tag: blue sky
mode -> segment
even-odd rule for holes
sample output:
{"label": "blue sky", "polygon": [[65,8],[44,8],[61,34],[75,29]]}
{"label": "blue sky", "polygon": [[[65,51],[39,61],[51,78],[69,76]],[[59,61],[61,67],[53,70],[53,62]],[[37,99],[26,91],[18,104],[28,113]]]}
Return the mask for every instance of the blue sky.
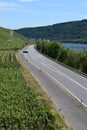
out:
{"label": "blue sky", "polygon": [[39,26],[52,25],[52,24],[65,22],[78,20],[87,19],[87,0],[0,0],[0,26],[3,27],[11,29],[17,29],[25,27],[34,27]]}

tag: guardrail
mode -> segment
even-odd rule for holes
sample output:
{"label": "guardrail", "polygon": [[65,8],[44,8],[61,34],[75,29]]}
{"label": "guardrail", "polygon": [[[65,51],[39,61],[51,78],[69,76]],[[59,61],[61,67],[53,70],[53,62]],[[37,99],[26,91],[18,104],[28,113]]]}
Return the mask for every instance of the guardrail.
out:
{"label": "guardrail", "polygon": [[36,46],[33,47],[37,50],[35,51],[37,51],[41,54],[46,57],[59,64],[63,66],[64,67],[65,67],[70,70],[76,72],[74,73],[78,73],[80,75],[85,77],[86,78],[87,78],[87,74],[82,72],[82,71],[76,69],[71,67],[71,66],[64,64],[64,63],[52,58],[53,57],[50,57],[46,55],[40,51],[36,49]]}

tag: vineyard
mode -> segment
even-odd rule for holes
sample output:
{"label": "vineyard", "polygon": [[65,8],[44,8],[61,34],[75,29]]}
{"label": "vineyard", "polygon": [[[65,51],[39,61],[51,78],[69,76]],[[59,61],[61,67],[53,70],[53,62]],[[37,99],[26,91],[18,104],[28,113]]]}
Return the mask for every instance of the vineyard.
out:
{"label": "vineyard", "polygon": [[21,72],[20,66],[16,59],[15,52],[11,51],[7,51],[3,52],[0,52],[0,130],[62,130],[62,128],[56,124],[54,115],[50,112],[46,104],[46,102],[43,102],[43,103],[38,100],[37,95],[33,88],[32,88],[27,85]]}
{"label": "vineyard", "polygon": [[17,50],[24,47],[26,44],[30,44],[29,40],[25,37],[15,32],[14,31],[12,36],[11,34],[11,30],[3,28],[0,27],[0,48],[1,52],[3,50]]}

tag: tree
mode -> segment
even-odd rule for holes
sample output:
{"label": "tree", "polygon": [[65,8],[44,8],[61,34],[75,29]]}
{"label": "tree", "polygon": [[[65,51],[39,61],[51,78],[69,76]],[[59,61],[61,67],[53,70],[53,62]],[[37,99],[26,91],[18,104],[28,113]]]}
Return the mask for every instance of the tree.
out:
{"label": "tree", "polygon": [[58,50],[57,60],[62,61],[60,62],[64,62],[64,61],[67,57],[67,52],[68,48],[67,50],[65,47],[61,46],[59,52]]}
{"label": "tree", "polygon": [[52,42],[50,46],[49,45],[48,55],[53,58],[56,59],[57,57],[58,52],[60,48],[60,44],[56,42],[57,43]]}

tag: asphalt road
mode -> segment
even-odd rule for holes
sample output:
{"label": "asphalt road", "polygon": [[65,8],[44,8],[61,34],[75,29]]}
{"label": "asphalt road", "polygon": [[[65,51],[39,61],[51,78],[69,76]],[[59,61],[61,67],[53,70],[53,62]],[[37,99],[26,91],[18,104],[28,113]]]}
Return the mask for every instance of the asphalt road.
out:
{"label": "asphalt road", "polygon": [[[57,109],[61,111],[61,113],[64,116],[65,120],[70,127],[71,128],[73,128],[73,130],[87,130],[87,108],[84,108],[87,107],[87,79],[75,73],[60,65],[45,57],[40,54],[35,50],[33,46],[29,46],[26,50],[28,50],[29,53],[23,53],[23,51],[20,51],[18,55],[19,55],[19,58],[22,63],[35,77],[39,82],[48,95],[54,103]],[[80,103],[75,100],[71,97],[75,97]],[[80,104],[81,102],[85,107],[82,107],[81,104]]]}

